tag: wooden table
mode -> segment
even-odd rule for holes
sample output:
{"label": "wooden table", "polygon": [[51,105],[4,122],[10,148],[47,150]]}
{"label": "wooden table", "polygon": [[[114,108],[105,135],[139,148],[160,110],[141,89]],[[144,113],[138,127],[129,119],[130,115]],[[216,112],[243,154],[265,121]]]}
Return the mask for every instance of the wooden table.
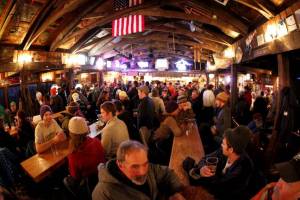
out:
{"label": "wooden table", "polygon": [[29,158],[21,163],[21,165],[25,171],[35,182],[39,182],[49,175],[55,170],[65,163],[67,157],[71,152],[70,145],[69,147],[69,142],[68,140],[64,142],[56,145],[57,155],[53,149],[50,149],[45,152],[41,154],[37,154]]}
{"label": "wooden table", "polygon": [[187,200],[210,200],[214,199],[212,195],[207,192],[203,187],[199,186],[190,186],[188,175],[184,170],[182,166],[183,160],[188,156],[192,158],[197,162],[205,155],[202,143],[198,130],[196,123],[193,123],[193,127],[190,130],[188,134],[184,133],[183,135],[178,137],[174,137],[171,155],[170,159],[169,168],[173,169],[178,176],[181,181],[186,187],[186,189],[183,194]]}

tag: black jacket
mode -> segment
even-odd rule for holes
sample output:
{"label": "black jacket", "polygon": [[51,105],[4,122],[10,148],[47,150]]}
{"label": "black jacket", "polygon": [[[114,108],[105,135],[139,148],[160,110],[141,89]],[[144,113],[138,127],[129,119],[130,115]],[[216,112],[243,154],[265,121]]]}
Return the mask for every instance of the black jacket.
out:
{"label": "black jacket", "polygon": [[[227,159],[223,154],[221,149],[220,149],[204,157],[198,164],[197,168],[200,169],[205,165],[205,161],[208,156],[215,156],[219,159],[216,171],[216,175],[208,178],[204,177],[195,177],[190,174],[190,177],[192,184],[200,184],[204,186],[213,194],[214,194],[217,199],[228,200],[245,200],[249,198],[248,194],[248,190],[249,182],[254,170],[254,166],[252,161],[246,153],[241,154],[238,160],[237,160],[227,169],[224,175],[222,171],[226,165]],[[195,170],[199,172],[201,170]]]}
{"label": "black jacket", "polygon": [[138,129],[144,126],[145,126],[149,129],[153,129],[154,128],[155,112],[154,104],[152,100],[152,99],[147,96],[142,99],[139,105],[138,110],[137,125]]}

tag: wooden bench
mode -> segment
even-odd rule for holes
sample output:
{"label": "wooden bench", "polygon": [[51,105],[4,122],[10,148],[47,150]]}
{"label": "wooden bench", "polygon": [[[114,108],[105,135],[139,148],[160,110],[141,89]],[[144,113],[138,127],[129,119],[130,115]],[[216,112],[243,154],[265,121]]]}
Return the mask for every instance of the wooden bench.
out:
{"label": "wooden bench", "polygon": [[68,140],[64,142],[56,145],[56,149],[57,155],[53,149],[50,149],[43,153],[34,155],[21,163],[22,167],[25,171],[35,182],[39,182],[49,175],[54,171],[65,163],[67,156],[71,153],[71,149],[69,144]]}
{"label": "wooden bench", "polygon": [[197,163],[205,155],[202,143],[198,130],[196,123],[194,123],[192,128],[188,131],[187,135],[185,132],[182,136],[174,137],[171,155],[170,159],[169,168],[173,169],[178,176],[181,181],[186,187],[186,188],[183,194],[187,200],[211,200],[215,198],[202,187],[200,186],[190,186],[188,175],[182,167],[182,163],[187,156],[192,157]]}

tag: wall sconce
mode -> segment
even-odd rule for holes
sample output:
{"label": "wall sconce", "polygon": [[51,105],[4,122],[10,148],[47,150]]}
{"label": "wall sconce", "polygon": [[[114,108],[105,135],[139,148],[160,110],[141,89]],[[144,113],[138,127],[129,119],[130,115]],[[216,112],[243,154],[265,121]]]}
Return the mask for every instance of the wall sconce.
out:
{"label": "wall sconce", "polygon": [[265,38],[266,42],[269,42],[277,38],[277,29],[275,24],[269,24],[267,27],[265,35]]}
{"label": "wall sconce", "polygon": [[95,67],[99,70],[103,70],[106,63],[105,62],[102,58],[98,58],[96,62]]}
{"label": "wall sconce", "polygon": [[85,55],[81,54],[62,54],[62,63],[68,66],[85,65],[87,61],[87,57]]}
{"label": "wall sconce", "polygon": [[19,64],[23,64],[32,62],[32,55],[28,52],[22,52],[18,53],[17,61]]}
{"label": "wall sconce", "polygon": [[207,71],[215,71],[217,68],[215,64],[213,64],[209,61],[207,61],[207,68],[206,66]]}
{"label": "wall sconce", "polygon": [[225,49],[224,52],[224,57],[229,58],[234,58],[235,57],[235,53],[233,47],[229,47]]}
{"label": "wall sconce", "polygon": [[54,73],[52,72],[49,72],[41,74],[41,78],[42,82],[51,81],[53,81],[54,75]]}

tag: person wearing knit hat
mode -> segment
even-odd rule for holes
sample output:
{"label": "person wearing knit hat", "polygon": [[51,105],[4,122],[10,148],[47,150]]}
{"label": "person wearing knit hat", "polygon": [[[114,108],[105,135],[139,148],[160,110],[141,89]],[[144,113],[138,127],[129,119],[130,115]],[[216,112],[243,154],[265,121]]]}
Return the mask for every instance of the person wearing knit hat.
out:
{"label": "person wearing knit hat", "polygon": [[57,123],[52,117],[52,112],[51,108],[47,105],[43,105],[40,109],[40,115],[42,119],[37,125],[35,129],[35,144],[37,153],[41,153],[47,150],[52,146],[65,140],[66,138],[64,133],[60,126]]}
{"label": "person wearing knit hat", "polygon": [[231,114],[229,106],[227,103],[229,99],[229,95],[224,92],[222,92],[218,94],[215,100],[215,105],[218,112],[215,118],[215,125],[211,127],[211,131],[214,136],[215,141],[220,144],[222,140],[223,136],[225,130],[231,127]]}
{"label": "person wearing knit hat", "polygon": [[80,110],[79,105],[77,102],[70,102],[68,106],[66,106],[66,111],[62,111],[61,114],[63,117],[59,119],[61,123],[61,126],[64,131],[64,132],[68,134],[69,130],[68,129],[69,122],[72,117],[77,116],[83,116],[83,115]]}
{"label": "person wearing knit hat", "polygon": [[166,106],[166,112],[169,114],[173,113],[173,112],[178,110],[179,106],[178,105],[175,101],[169,101]]}
{"label": "person wearing knit hat", "polygon": [[177,97],[177,102],[178,104],[185,103],[188,101],[186,95],[181,95]]}
{"label": "person wearing knit hat", "polygon": [[186,95],[180,95],[179,97],[178,95],[177,101],[179,108],[180,111],[178,117],[179,122],[182,122],[188,119],[194,119],[195,115],[192,109],[192,105],[191,102],[188,101]]}
{"label": "person wearing knit hat", "polygon": [[179,108],[178,104],[174,101],[169,101],[166,106],[166,115],[165,119],[161,122],[159,128],[158,128],[154,131],[153,140],[155,144],[155,146],[159,149],[158,153],[154,148],[153,152],[153,156],[157,159],[158,159],[161,164],[168,164],[171,152],[173,141],[173,136],[181,136],[183,132],[180,127],[176,119],[180,111]]}
{"label": "person wearing knit hat", "polygon": [[244,126],[239,126],[234,129],[227,129],[224,134],[224,138],[225,138],[228,145],[232,147],[233,151],[238,154],[242,154],[245,150],[250,140],[252,133],[250,129],[248,127]]}
{"label": "person wearing knit hat", "polygon": [[[248,184],[249,180],[253,173],[254,167],[253,162],[246,152],[245,150],[250,140],[251,131],[246,126],[240,126],[234,129],[229,129],[225,131],[224,137],[221,145],[221,149],[207,155],[197,164],[190,165],[186,164],[192,159],[186,159],[183,163],[184,168],[188,173],[190,178],[195,182],[208,186],[208,190],[218,199],[237,199],[235,200],[249,199],[250,194],[246,192],[249,188]],[[211,168],[211,163],[208,161],[213,158],[215,161],[215,169]]]}
{"label": "person wearing knit hat", "polygon": [[229,95],[228,94],[224,92],[220,92],[216,97],[216,100],[223,101],[221,102],[227,103],[229,99]]}
{"label": "person wearing knit hat", "polygon": [[104,150],[99,139],[97,138],[92,138],[87,136],[89,132],[89,128],[86,121],[84,117],[74,117],[70,119],[68,128],[69,128],[71,146],[72,148],[72,153],[68,157],[68,164],[70,176],[65,177],[63,181],[65,185],[73,194],[77,194],[79,192],[73,189],[79,188],[80,181],[84,179],[93,176],[97,177],[97,166],[101,163],[105,163]]}
{"label": "person wearing knit hat", "polygon": [[56,87],[52,87],[50,90],[50,95],[52,96],[56,96],[57,94],[57,88]]}
{"label": "person wearing knit hat", "polygon": [[267,197],[272,197],[272,199],[281,200],[299,200],[300,198],[300,152],[298,152],[292,159],[284,162],[278,163],[275,164],[275,168],[279,171],[280,179],[276,182],[272,182],[268,184],[257,193],[251,200],[267,200]]}
{"label": "person wearing knit hat", "polygon": [[43,120],[44,114],[47,112],[49,112],[49,114],[53,114],[52,113],[51,107],[47,105],[44,105],[40,107],[40,115],[42,120]]}
{"label": "person wearing knit hat", "polygon": [[72,94],[72,98],[74,102],[76,102],[80,101],[80,98],[78,93],[76,92]]}

